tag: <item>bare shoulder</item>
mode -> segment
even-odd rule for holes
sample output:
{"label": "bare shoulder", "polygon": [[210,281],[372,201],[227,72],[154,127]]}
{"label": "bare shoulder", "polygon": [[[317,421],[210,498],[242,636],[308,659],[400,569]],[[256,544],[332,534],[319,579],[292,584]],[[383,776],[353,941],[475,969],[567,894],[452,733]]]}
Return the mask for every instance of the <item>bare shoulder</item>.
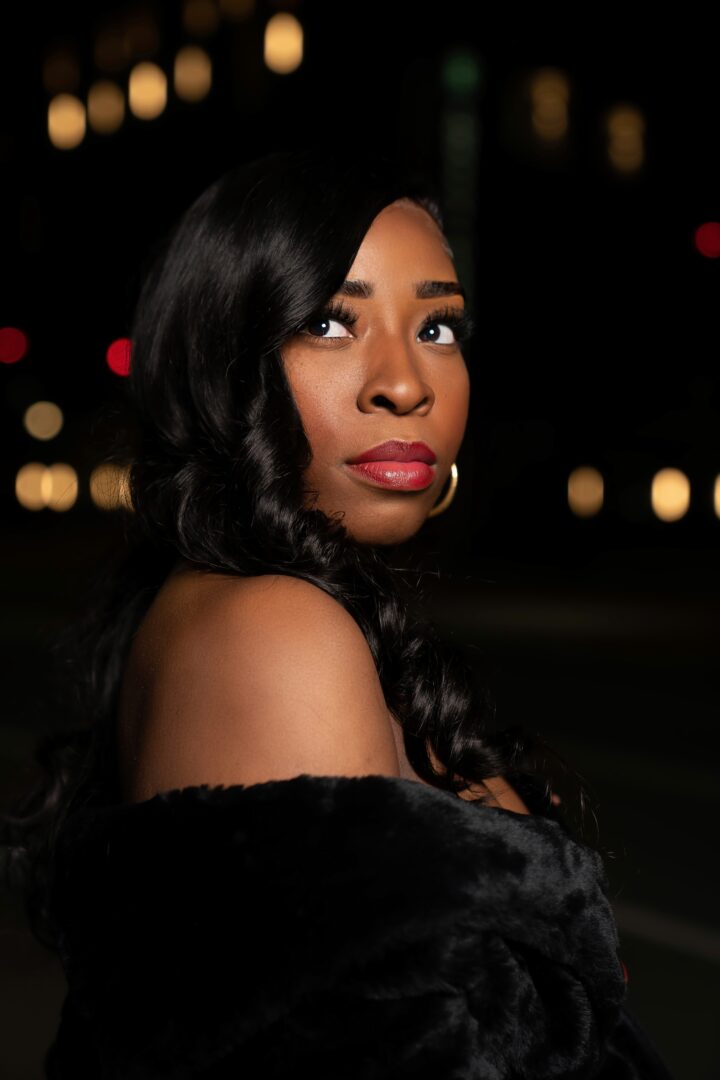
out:
{"label": "bare shoulder", "polygon": [[300,682],[310,686],[333,681],[338,674],[337,663],[349,663],[348,675],[358,674],[379,681],[369,646],[362,630],[344,606],[321,588],[306,580],[288,575],[270,574],[251,578],[216,577],[193,607],[193,615],[177,628],[176,648],[197,659],[202,655],[218,670],[227,664],[234,670],[239,663],[254,673],[269,671],[293,682],[296,691]]}
{"label": "bare shoulder", "polygon": [[125,751],[128,800],[146,799],[158,791],[199,784],[250,784],[307,773],[321,775],[400,775],[397,753],[378,673],[365,634],[344,606],[320,587],[297,577],[275,574],[251,578],[191,574],[170,580],[146,633],[145,654],[154,658],[145,675],[146,693],[137,701],[142,713],[131,752]]}

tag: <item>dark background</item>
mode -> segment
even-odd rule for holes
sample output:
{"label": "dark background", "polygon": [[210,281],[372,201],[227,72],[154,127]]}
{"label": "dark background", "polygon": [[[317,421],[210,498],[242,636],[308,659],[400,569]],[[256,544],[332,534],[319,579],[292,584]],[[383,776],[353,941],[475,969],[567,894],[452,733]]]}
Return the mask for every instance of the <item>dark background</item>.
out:
{"label": "dark background", "polygon": [[[598,840],[604,847],[629,984],[628,1001],[680,1079],[719,1080],[720,928],[716,863],[717,803],[719,520],[712,489],[720,470],[717,260],[700,256],[692,240],[699,224],[718,219],[720,81],[711,30],[683,20],[651,25],[604,8],[581,27],[518,15],[505,26],[472,24],[460,5],[258,4],[245,21],[222,18],[206,37],[182,28],[182,4],[99,4],[4,9],[0,21],[1,326],[20,326],[30,335],[30,352],[17,364],[0,364],[0,566],[3,675],[0,758],[3,805],[30,782],[36,734],[63,719],[53,699],[49,657],[54,636],[77,614],[95,566],[122,543],[118,515],[97,509],[88,493],[89,474],[108,448],[107,406],[122,423],[126,387],[104,362],[108,343],[127,334],[142,262],[152,243],[222,170],[263,153],[313,142],[389,149],[436,176],[446,199],[448,231],[479,329],[469,355],[473,399],[454,505],[425,526],[416,544],[442,576],[430,584],[430,612],[442,630],[469,648],[496,698],[498,721],[538,730],[580,771],[595,797]],[[58,151],[48,141],[43,63],[59,43],[76,50],[82,98],[97,77],[92,42],[110,17],[125,18],[154,17],[160,46],[148,56],[169,72],[177,48],[194,40],[211,54],[214,82],[208,98],[190,106],[169,93],[166,111],[150,122],[130,116],[115,135],[88,134],[78,148]],[[0,1045],[0,1072],[15,1080],[34,1078],[57,1023],[65,983],[57,960],[31,938],[13,901],[2,898],[0,1012],[8,1026]],[[79,473],[79,499],[68,512],[25,510],[15,498],[15,474],[29,460],[70,462]],[[536,71],[554,67],[569,79],[568,132],[552,148],[533,132],[528,87]],[[304,26],[304,63],[290,75],[275,75],[262,64],[262,37],[267,18],[280,9],[293,11]],[[639,170],[620,174],[608,160],[605,117],[619,102],[635,105],[645,118],[644,157]],[[651,476],[666,465],[684,470],[693,490],[688,514],[674,523],[656,519],[650,504]],[[568,474],[587,463],[605,477],[605,502],[597,516],[577,518],[567,506]],[[23,411],[40,397],[60,404],[66,423],[56,439],[40,444],[22,426]],[[113,76],[125,88],[130,64]],[[456,71],[472,73],[458,89]]]}

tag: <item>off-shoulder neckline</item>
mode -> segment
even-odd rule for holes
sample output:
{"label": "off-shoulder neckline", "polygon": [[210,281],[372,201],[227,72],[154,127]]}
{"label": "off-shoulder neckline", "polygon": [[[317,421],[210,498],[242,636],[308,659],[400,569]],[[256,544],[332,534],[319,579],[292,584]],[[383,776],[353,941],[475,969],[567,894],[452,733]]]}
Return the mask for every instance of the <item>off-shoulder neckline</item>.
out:
{"label": "off-shoulder neckline", "polygon": [[191,803],[251,801],[267,796],[288,794],[314,788],[320,791],[354,790],[359,795],[375,787],[379,793],[399,791],[412,802],[440,802],[448,806],[457,807],[459,812],[472,818],[481,813],[490,811],[504,816],[531,831],[549,823],[570,836],[570,831],[561,819],[550,814],[516,811],[509,808],[477,800],[464,800],[457,794],[413,778],[380,774],[367,774],[360,776],[302,773],[292,777],[268,779],[247,784],[239,783],[225,784],[197,783],[175,787],[160,791],[146,798],[134,801],[99,799],[77,802],[70,809],[70,816],[79,813],[83,817],[100,813],[102,817],[133,815],[160,806],[179,803]]}

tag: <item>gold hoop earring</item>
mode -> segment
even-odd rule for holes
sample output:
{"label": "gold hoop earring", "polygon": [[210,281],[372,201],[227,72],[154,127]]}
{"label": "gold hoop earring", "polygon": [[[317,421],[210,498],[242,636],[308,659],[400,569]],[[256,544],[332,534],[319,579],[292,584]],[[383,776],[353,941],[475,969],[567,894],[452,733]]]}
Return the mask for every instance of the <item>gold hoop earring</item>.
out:
{"label": "gold hoop earring", "polygon": [[427,518],[435,516],[445,511],[454,498],[458,483],[458,470],[457,465],[453,462],[450,473],[450,485],[446,493],[440,502],[435,505],[427,514]]}

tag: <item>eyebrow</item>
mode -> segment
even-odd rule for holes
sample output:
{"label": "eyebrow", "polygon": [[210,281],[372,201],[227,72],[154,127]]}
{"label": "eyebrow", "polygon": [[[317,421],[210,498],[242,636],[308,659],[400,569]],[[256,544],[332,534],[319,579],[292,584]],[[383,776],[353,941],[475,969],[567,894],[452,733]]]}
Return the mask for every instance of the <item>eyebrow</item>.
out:
{"label": "eyebrow", "polygon": [[[417,299],[430,299],[448,296],[459,295],[466,299],[466,290],[456,281],[425,280],[414,283],[415,295]],[[374,286],[365,279],[345,280],[339,289],[338,294],[356,298],[371,298],[374,294]]]}

